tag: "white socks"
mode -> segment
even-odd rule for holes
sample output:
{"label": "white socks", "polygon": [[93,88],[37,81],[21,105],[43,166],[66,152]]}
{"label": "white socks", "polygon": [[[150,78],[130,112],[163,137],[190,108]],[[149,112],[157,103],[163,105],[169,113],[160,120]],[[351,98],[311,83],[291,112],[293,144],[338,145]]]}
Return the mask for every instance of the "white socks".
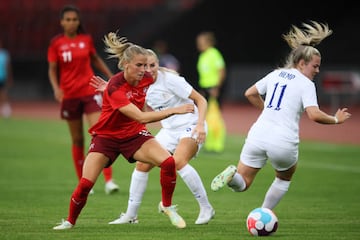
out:
{"label": "white socks", "polygon": [[[276,178],[275,179],[269,188],[265,196],[265,198],[263,202],[262,207],[272,209],[277,205],[288,190],[290,185],[290,181],[280,180],[282,179]],[[235,173],[232,179],[228,184],[229,187],[235,192],[241,192],[245,190],[246,186],[246,184],[243,178],[240,174],[236,173]]]}
{"label": "white socks", "polygon": [[207,194],[201,179],[198,173],[191,165],[187,164],[182,168],[183,169],[178,170],[178,173],[181,177],[194,196],[197,201],[198,201],[200,208],[207,207],[212,207],[208,200]]}
{"label": "white socks", "polygon": [[229,187],[235,192],[240,192],[244,191],[246,187],[246,183],[241,175],[237,172],[236,172],[233,177],[231,181],[228,184]]}
{"label": "white socks", "polygon": [[143,195],[145,191],[147,186],[149,172],[142,172],[135,169],[134,170],[132,174],[131,181],[129,189],[129,194],[128,205],[127,209],[126,214],[128,217],[133,218],[137,216],[137,213],[139,208],[142,201]]}
{"label": "white socks", "polygon": [[[149,172],[142,172],[135,169],[132,174],[130,186],[129,191],[129,196],[128,205],[126,213],[128,217],[132,218],[137,216],[138,210],[142,201],[143,195],[146,189],[148,180]],[[212,207],[208,200],[207,194],[205,188],[199,175],[195,169],[191,165],[187,164],[181,169],[178,173],[181,177],[194,196],[197,201],[198,201],[200,208]]]}
{"label": "white socks", "polygon": [[275,179],[270,187],[267,192],[265,196],[264,203],[263,201],[262,207],[272,209],[277,205],[288,190],[290,185],[290,181],[280,180],[282,179],[276,178]]}

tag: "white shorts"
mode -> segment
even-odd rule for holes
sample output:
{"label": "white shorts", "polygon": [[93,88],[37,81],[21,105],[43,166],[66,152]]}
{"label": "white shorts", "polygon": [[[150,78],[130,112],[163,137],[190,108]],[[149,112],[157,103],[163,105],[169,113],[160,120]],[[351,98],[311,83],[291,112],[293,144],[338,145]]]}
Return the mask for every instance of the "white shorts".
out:
{"label": "white shorts", "polygon": [[286,147],[278,146],[282,144],[271,144],[259,141],[250,140],[246,140],[241,152],[240,157],[240,161],[244,164],[251,167],[256,168],[261,168],[265,165],[268,158],[273,168],[279,171],[283,171],[287,170],[296,164],[298,160],[298,143],[290,146],[286,143]]}
{"label": "white shorts", "polygon": [[[174,153],[177,146],[182,138],[196,138],[196,136],[191,136],[193,130],[196,126],[197,125],[192,125],[190,126],[185,128],[173,129],[169,129],[161,128],[161,130],[157,133],[155,137],[162,146],[171,153]],[[198,144],[198,150],[195,156],[198,154],[203,144]]]}

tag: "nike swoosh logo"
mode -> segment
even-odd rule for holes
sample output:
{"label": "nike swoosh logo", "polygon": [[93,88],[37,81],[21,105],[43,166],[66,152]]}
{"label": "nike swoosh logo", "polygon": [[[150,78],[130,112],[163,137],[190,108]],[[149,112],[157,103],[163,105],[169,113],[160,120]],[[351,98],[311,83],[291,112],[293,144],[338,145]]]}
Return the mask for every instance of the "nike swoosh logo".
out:
{"label": "nike swoosh logo", "polygon": [[79,201],[78,203],[74,198],[71,199],[73,203],[74,202],[77,206],[78,205],[82,202]]}

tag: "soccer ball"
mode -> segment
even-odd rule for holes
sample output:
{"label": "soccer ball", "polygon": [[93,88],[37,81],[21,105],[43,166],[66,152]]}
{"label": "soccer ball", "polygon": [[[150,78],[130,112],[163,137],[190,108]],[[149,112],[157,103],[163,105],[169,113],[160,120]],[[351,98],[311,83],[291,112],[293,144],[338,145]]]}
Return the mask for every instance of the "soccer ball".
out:
{"label": "soccer ball", "polygon": [[247,228],[250,234],[254,236],[267,236],[272,234],[275,233],[278,227],[278,219],[276,215],[275,215],[273,211],[267,208],[257,208],[253,210],[252,210],[247,217],[247,221],[246,222]]}

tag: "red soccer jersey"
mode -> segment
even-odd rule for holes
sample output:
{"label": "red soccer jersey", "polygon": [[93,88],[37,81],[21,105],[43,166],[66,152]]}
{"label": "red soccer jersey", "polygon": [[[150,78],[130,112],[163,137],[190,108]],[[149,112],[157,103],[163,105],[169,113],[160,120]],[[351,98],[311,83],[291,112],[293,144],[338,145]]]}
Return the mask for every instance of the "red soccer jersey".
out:
{"label": "red soccer jersey", "polygon": [[94,55],[96,52],[91,35],[85,34],[79,34],[74,38],[70,38],[62,34],[60,34],[52,39],[48,49],[48,62],[56,62],[58,65],[60,87],[64,93],[64,98],[76,98],[94,94],[94,89],[89,84],[90,79],[94,74],[91,64],[91,55]]}
{"label": "red soccer jersey", "polygon": [[123,72],[120,72],[112,77],[109,81],[107,88],[104,92],[103,97],[102,113],[97,123],[88,130],[91,135],[100,135],[104,137],[108,137],[120,139],[124,139],[138,134],[142,130],[146,129],[146,125],[130,118],[121,113],[118,109],[132,103],[137,106],[141,111],[144,106],[146,93],[149,87],[154,81],[150,74],[147,72],[137,86],[130,86],[124,78]]}

